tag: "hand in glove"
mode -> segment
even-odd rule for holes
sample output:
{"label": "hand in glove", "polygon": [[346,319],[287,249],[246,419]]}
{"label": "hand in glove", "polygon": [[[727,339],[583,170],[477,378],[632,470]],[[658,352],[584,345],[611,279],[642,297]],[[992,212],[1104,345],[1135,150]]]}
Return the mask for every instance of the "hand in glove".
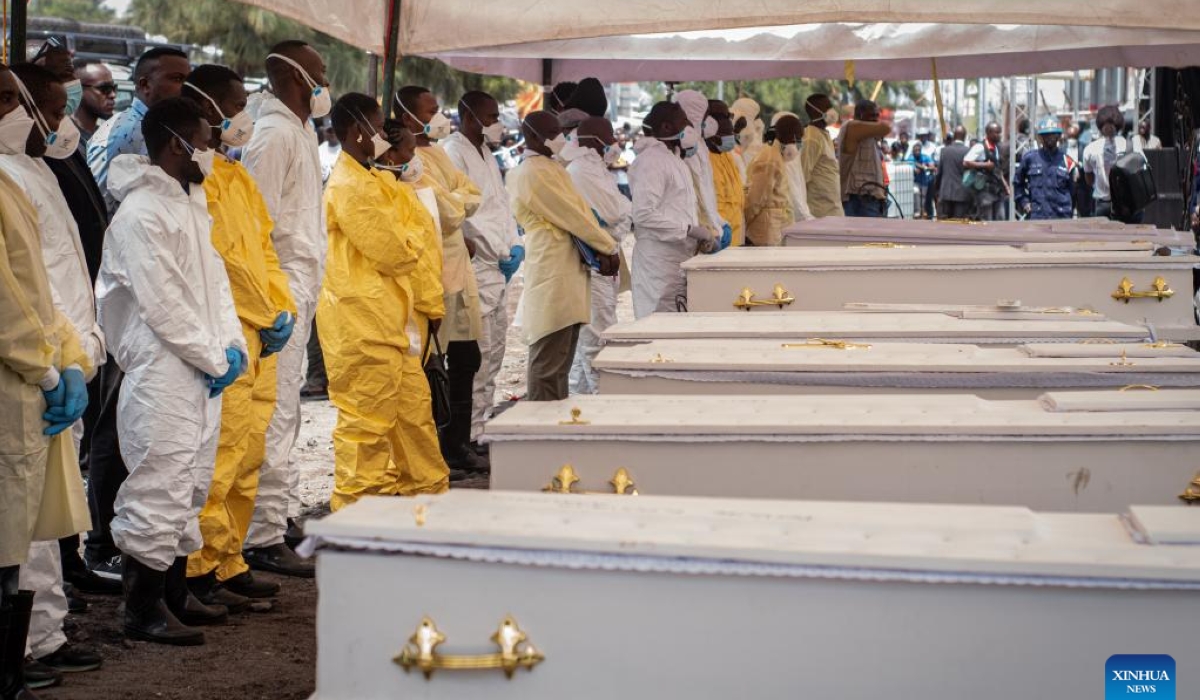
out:
{"label": "hand in glove", "polygon": [[730,224],[727,223],[723,225],[722,232],[720,239],[720,249],[723,250],[731,246],[732,240],[732,228]]}
{"label": "hand in glove", "polygon": [[54,389],[44,393],[47,403],[47,409],[42,418],[50,424],[43,432],[48,435],[55,435],[68,428],[82,417],[88,403],[87,385],[81,370],[74,368],[68,368],[62,372],[59,383]]}
{"label": "hand in glove", "polygon": [[241,351],[233,347],[228,347],[226,351],[226,356],[229,366],[227,372],[219,378],[209,378],[210,390],[210,399],[218,396],[246,370],[247,359]]}
{"label": "hand in glove", "polygon": [[280,352],[287,344],[294,330],[295,318],[291,313],[284,311],[279,313],[271,327],[262,329],[258,331],[264,347],[261,357],[265,357]]}
{"label": "hand in glove", "polygon": [[513,276],[519,269],[522,262],[525,258],[525,248],[521,245],[511,247],[510,256],[506,259],[498,262],[499,269],[505,276],[506,283],[510,281]]}

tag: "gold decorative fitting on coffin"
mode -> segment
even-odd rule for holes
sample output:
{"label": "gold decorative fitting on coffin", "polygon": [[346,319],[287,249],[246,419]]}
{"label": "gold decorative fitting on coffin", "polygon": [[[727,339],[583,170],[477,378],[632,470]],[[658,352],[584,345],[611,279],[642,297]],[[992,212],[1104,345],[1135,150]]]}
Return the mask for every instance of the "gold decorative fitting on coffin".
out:
{"label": "gold decorative fitting on coffin", "polygon": [[612,479],[608,482],[613,488],[612,492],[585,491],[574,488],[581,480],[571,464],[567,464],[560,469],[546,486],[542,488],[542,492],[581,495],[585,494],[624,495],[639,495],[635,482],[626,468],[622,467],[617,469]]}
{"label": "gold decorative fitting on coffin", "polygon": [[1165,299],[1173,297],[1175,293],[1169,286],[1164,277],[1158,276],[1151,282],[1151,291],[1135,291],[1135,284],[1127,277],[1123,277],[1116,290],[1111,296],[1116,300],[1123,301],[1128,304],[1131,299],[1152,298],[1161,302]]}
{"label": "gold decorative fitting on coffin", "polygon": [[1133,384],[1131,385],[1127,385],[1117,390],[1120,392],[1124,392],[1132,390],[1139,390],[1158,391],[1159,387],[1158,386],[1143,384]]}
{"label": "gold decorative fitting on coffin", "polygon": [[498,653],[471,655],[449,655],[437,653],[437,648],[448,639],[436,626],[433,620],[426,615],[422,620],[404,648],[393,660],[407,672],[416,667],[430,680],[435,670],[475,670],[502,669],[509,680],[518,668],[531,669],[546,659],[528,640],[526,633],[521,630],[512,616],[506,616],[490,639],[501,649]]}
{"label": "gold decorative fitting on coffin", "polygon": [[1110,362],[1108,365],[1118,367],[1127,367],[1134,366],[1136,363],[1129,361],[1127,357],[1127,353],[1125,350],[1121,350],[1120,360],[1116,362]]}
{"label": "gold decorative fitting on coffin", "polygon": [[1189,505],[1193,504],[1200,503],[1200,473],[1199,471],[1178,498]]}
{"label": "gold decorative fitting on coffin", "polygon": [[1151,343],[1146,343],[1141,346],[1152,349],[1171,349],[1184,347],[1182,344],[1170,342],[1171,341],[1159,341]]}
{"label": "gold decorative fitting on coffin", "polygon": [[591,421],[583,420],[581,418],[582,412],[580,408],[575,407],[570,410],[571,419],[567,421],[560,421],[558,425],[589,425]]}
{"label": "gold decorative fitting on coffin", "polygon": [[803,343],[782,343],[781,347],[787,349],[801,349],[822,348],[842,350],[865,349],[869,349],[873,346],[869,344],[858,343],[842,340],[835,340],[819,338],[809,338]]}
{"label": "gold decorative fitting on coffin", "polygon": [[426,524],[428,509],[427,504],[418,504],[414,506],[413,511],[415,526],[422,527]]}
{"label": "gold decorative fitting on coffin", "polygon": [[744,288],[733,304],[735,308],[748,310],[754,307],[767,306],[777,306],[781,309],[785,306],[790,305],[796,301],[795,297],[781,284],[775,284],[771,300],[756,300],[754,291],[749,288]]}
{"label": "gold decorative fitting on coffin", "polygon": [[871,248],[894,249],[907,249],[917,247],[913,245],[901,244],[893,242],[869,242],[861,244],[848,246],[850,248]]}
{"label": "gold decorative fitting on coffin", "polygon": [[656,353],[654,357],[650,361],[651,363],[656,364],[672,363],[675,361],[671,359],[663,357],[660,353]]}

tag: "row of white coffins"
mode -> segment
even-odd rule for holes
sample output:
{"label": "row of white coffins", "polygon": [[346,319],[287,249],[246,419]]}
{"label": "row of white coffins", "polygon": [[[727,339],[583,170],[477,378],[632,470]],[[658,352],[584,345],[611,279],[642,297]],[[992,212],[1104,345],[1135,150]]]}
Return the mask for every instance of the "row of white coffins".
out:
{"label": "row of white coffins", "polygon": [[[1169,655],[1193,676],[1200,632],[1185,612],[1200,602],[1200,511],[1183,503],[1200,497],[1200,356],[1174,340],[1195,337],[1190,257],[1154,255],[1150,246],[1113,241],[1079,250],[1004,248],[883,246],[729,251],[688,263],[690,313],[657,315],[610,329],[597,361],[603,395],[517,405],[488,424],[494,490],[405,499],[368,499],[308,527],[320,556],[318,698],[930,698],[1098,697],[1114,664],[1138,665],[1137,654]],[[1169,685],[1153,667],[1135,682],[1165,695]]]}

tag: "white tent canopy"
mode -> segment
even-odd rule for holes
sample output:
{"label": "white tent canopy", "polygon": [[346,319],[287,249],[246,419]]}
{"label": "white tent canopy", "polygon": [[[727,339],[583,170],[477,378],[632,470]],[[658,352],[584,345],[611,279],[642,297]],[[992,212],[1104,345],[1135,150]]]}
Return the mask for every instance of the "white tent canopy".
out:
{"label": "white tent canopy", "polygon": [[[550,3],[540,0],[402,0],[398,52],[437,57],[465,70],[550,82],[592,75],[606,81],[760,78],[798,76],[843,77],[847,60],[853,60],[855,76],[865,79],[929,78],[932,57],[937,57],[939,78],[1032,73],[1078,67],[1180,65],[1200,64],[1200,13],[1185,11],[1183,0],[1092,0],[1071,18],[1077,25],[1062,26],[1062,7],[1044,0],[794,0],[614,0]],[[241,0],[282,14],[369,51],[382,54],[389,0]]]}

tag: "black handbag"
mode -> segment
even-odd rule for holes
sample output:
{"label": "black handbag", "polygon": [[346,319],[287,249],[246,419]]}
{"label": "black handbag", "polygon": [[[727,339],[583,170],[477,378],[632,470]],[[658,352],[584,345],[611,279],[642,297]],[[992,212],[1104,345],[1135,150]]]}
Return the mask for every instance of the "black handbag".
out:
{"label": "black handbag", "polygon": [[1110,170],[1109,176],[1112,213],[1114,219],[1128,223],[1134,223],[1134,217],[1158,199],[1157,187],[1147,159],[1141,152],[1131,151],[1117,159]]}
{"label": "black handbag", "polygon": [[439,432],[449,426],[451,419],[450,401],[448,384],[449,380],[445,355],[440,345],[440,341],[431,324],[428,330],[429,340],[426,345],[423,366],[430,388],[433,418]]}

